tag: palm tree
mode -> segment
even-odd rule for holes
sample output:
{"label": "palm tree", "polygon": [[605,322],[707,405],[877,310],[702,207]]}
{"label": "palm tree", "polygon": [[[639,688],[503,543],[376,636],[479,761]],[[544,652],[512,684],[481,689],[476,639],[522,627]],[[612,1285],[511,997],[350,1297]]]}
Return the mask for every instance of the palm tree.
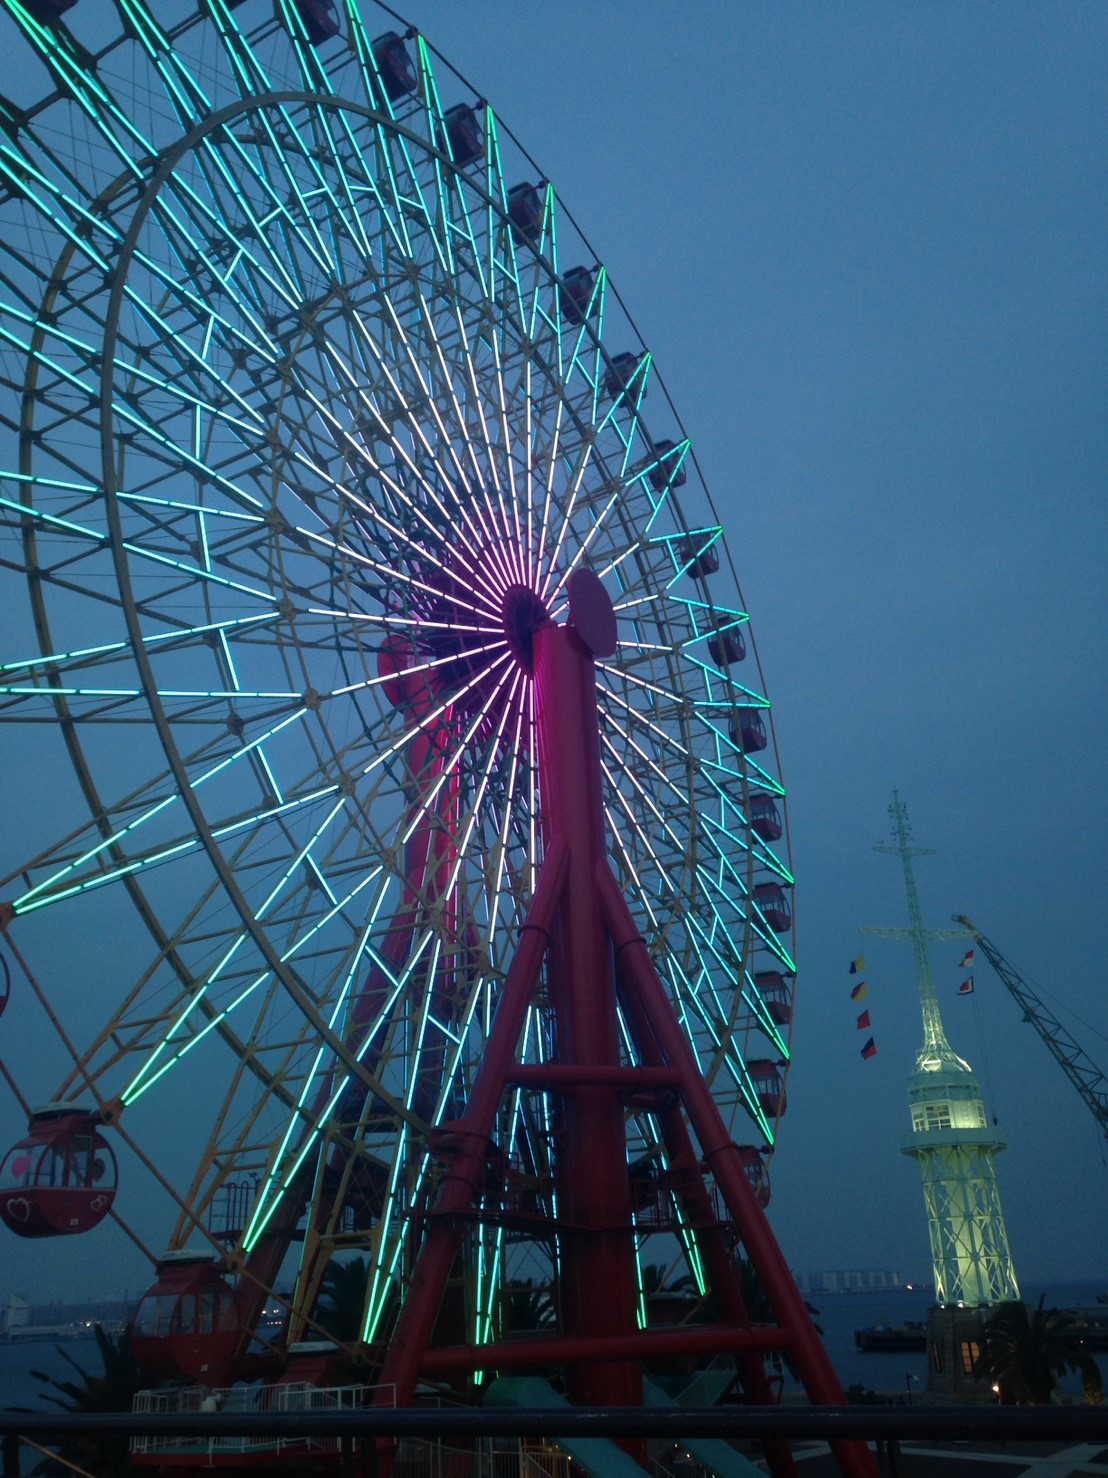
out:
{"label": "palm tree", "polygon": [[977,1363],[976,1375],[998,1386],[1003,1404],[1048,1404],[1058,1386],[1058,1378],[1068,1370],[1079,1372],[1084,1380],[1087,1400],[1093,1401],[1101,1386],[1098,1368],[1081,1343],[1079,1329],[1072,1315],[1057,1309],[1043,1310],[1043,1296],[1033,1312],[1026,1304],[1016,1301],[999,1304],[985,1324],[985,1348]]}
{"label": "palm tree", "polygon": [[338,1342],[347,1344],[361,1340],[371,1260],[362,1255],[347,1261],[331,1260],[323,1274],[319,1301],[315,1316],[317,1323]]}
{"label": "palm tree", "polygon": [[[777,1322],[777,1318],[758,1272],[753,1263],[745,1257],[740,1257],[738,1267],[744,1304],[751,1322],[773,1324]],[[786,1369],[794,1380],[799,1379],[793,1350],[774,1350],[765,1357],[769,1368],[781,1376]],[[814,1320],[820,1311],[805,1299],[805,1307]],[[815,1331],[822,1337],[823,1331],[819,1324],[814,1324]]]}
{"label": "palm tree", "polygon": [[550,1292],[541,1286],[536,1286],[531,1278],[507,1280],[502,1291],[503,1306],[506,1311],[507,1330],[510,1334],[554,1329],[557,1322],[557,1314]]}
{"label": "palm tree", "polygon": [[[41,1399],[68,1412],[79,1413],[108,1412],[131,1412],[135,1393],[141,1388],[142,1378],[132,1349],[132,1332],[129,1326],[115,1339],[98,1324],[93,1328],[103,1374],[91,1374],[59,1346],[57,1351],[80,1376],[80,1381],[57,1379],[41,1371],[31,1371],[32,1377],[60,1394],[42,1395]],[[107,1436],[76,1436],[59,1443],[58,1452],[62,1459],[101,1478],[116,1478],[131,1471],[129,1441],[125,1435]]]}

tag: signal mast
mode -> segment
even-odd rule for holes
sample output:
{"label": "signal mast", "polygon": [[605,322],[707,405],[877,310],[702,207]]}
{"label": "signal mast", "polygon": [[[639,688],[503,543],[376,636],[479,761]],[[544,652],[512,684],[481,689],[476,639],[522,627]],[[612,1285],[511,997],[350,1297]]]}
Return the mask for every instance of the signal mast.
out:
{"label": "signal mast", "polygon": [[936,1296],[929,1323],[929,1391],[956,1398],[977,1396],[972,1370],[981,1348],[985,1308],[1021,1298],[1010,1254],[994,1163],[995,1156],[1007,1146],[987,1121],[981,1089],[970,1065],[951,1048],[943,1025],[928,952],[929,939],[965,938],[965,931],[924,928],[911,860],[934,850],[914,847],[906,807],[895,790],[889,812],[895,846],[879,845],[875,850],[900,856],[903,867],[909,914],[909,928],[866,928],[861,933],[910,941],[915,955],[925,1038],[907,1085],[913,1126],[900,1149],[919,1163],[927,1214]]}

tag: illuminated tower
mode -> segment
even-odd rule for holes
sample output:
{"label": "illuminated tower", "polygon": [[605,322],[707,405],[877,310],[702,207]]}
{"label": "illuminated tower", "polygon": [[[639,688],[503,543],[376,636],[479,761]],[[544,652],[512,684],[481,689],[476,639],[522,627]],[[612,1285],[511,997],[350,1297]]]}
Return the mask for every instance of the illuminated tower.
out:
{"label": "illuminated tower", "polygon": [[889,809],[896,846],[876,849],[901,856],[909,907],[909,928],[863,930],[880,936],[910,939],[916,956],[925,1039],[908,1084],[913,1129],[900,1148],[919,1163],[927,1212],[937,1304],[960,1306],[988,1306],[1020,1297],[1010,1254],[993,1159],[1006,1145],[987,1121],[981,1091],[972,1069],[950,1046],[943,1027],[928,954],[927,938],[962,937],[962,931],[924,929],[912,868],[912,858],[932,850],[912,847],[906,808],[896,793]]}

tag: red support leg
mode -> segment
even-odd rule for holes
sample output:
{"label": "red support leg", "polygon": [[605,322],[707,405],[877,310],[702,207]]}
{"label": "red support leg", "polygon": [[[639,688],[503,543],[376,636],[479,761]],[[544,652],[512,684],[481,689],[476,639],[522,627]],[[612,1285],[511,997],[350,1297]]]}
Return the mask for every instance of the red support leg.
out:
{"label": "red support leg", "polygon": [[[688,1043],[616,881],[606,863],[597,869],[596,884],[630,990],[635,992],[645,1020],[667,1065],[678,1070],[682,1082],[679,1091],[708,1167],[718,1185],[777,1318],[794,1333],[793,1353],[799,1375],[813,1403],[831,1405],[845,1405],[845,1396],[767,1220],[746,1175],[746,1171]],[[832,1443],[843,1473],[855,1478],[875,1478],[877,1470],[870,1450],[861,1442]]]}
{"label": "red support leg", "polygon": [[[812,1401],[841,1405],[842,1392],[699,1067],[607,861],[593,655],[574,630],[545,622],[532,632],[544,860],[524,932],[507,976],[480,1072],[461,1119],[436,1131],[431,1145],[447,1167],[412,1273],[407,1295],[381,1370],[381,1400],[409,1404],[421,1372],[527,1367],[563,1357],[570,1397],[580,1405],[635,1405],[642,1401],[641,1366],[651,1350],[728,1350],[736,1356],[745,1391],[758,1402],[770,1399],[763,1358],[770,1349],[789,1348]],[[555,1162],[562,1326],[559,1334],[500,1346],[429,1348],[435,1321],[457,1254],[481,1197],[497,1114],[508,1084],[517,1079],[543,1088],[554,1098],[559,1130]],[[656,1108],[669,1161],[689,1171],[680,1198],[693,1225],[723,1323],[681,1331],[637,1330],[637,1280],[623,1098],[639,1078],[673,1075],[679,1106]],[[731,1222],[760,1278],[778,1322],[774,1329],[750,1325],[727,1237],[715,1221],[702,1158],[726,1201]],[[553,1062],[520,1066],[515,1063],[522,1027],[544,962],[555,1037]],[[862,1442],[832,1443],[841,1471],[850,1478],[876,1478],[874,1459]],[[621,1054],[616,957],[620,990],[641,1066],[630,1066]],[[787,1443],[766,1446],[776,1478],[795,1471]],[[601,629],[594,601],[580,605],[594,634]]]}
{"label": "red support leg", "polygon": [[[534,655],[544,843],[564,838],[569,858],[566,894],[559,910],[549,963],[548,988],[556,1022],[558,1063],[604,1070],[621,1063],[612,944],[592,882],[596,867],[604,861],[605,834],[593,656],[571,629],[550,624],[534,632]],[[561,1135],[557,1167],[557,1188],[562,1237],[560,1280],[562,1326],[567,1336],[599,1339],[621,1334],[632,1341],[636,1332],[637,1277],[634,1253],[624,1111],[616,1086],[598,1082],[560,1098]],[[620,1361],[572,1368],[567,1374],[567,1391],[574,1403],[590,1405],[637,1405],[642,1403],[641,1367],[631,1356]]]}
{"label": "red support leg", "polygon": [[517,949],[505,980],[484,1058],[464,1114],[453,1126],[443,1126],[437,1146],[447,1165],[428,1230],[417,1255],[408,1291],[382,1367],[376,1404],[405,1405],[411,1401],[453,1262],[467,1225],[462,1218],[479,1199],[497,1114],[550,938],[567,874],[567,848],[557,843],[547,851]]}

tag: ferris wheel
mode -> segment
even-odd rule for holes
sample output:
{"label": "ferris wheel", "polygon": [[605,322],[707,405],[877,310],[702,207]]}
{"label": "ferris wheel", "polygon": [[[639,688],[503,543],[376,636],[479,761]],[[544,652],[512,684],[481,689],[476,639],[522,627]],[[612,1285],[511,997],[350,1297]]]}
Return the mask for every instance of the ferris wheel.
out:
{"label": "ferris wheel", "polygon": [[[585,705],[595,704],[599,845],[682,1037],[761,1204],[784,1095],[792,1011],[790,868],[767,700],[720,526],[679,419],[619,297],[558,195],[481,97],[386,7],[316,0],[206,0],[193,14],[139,0],[83,7],[70,0],[6,0],[5,37],[27,53],[26,95],[0,100],[0,347],[6,380],[0,517],[5,625],[0,721],[45,793],[4,837],[3,924],[12,984],[0,1031],[11,1147],[0,1163],[0,1219],[25,1238],[82,1233],[114,1219],[156,1260],[162,1296],[201,1258],[213,1283],[238,1279],[227,1331],[253,1330],[276,1292],[287,1345],[313,1337],[325,1269],[350,1251],[371,1262],[360,1341],[388,1341],[441,1189],[451,1136],[472,1102],[506,986],[554,864],[558,828],[540,633],[573,630],[588,653]],[[535,966],[460,1274],[456,1338],[486,1344],[503,1325],[506,1285],[556,1278],[560,1149],[567,1035],[548,963]],[[702,1290],[705,1258],[674,1186],[676,1152],[661,1127],[662,1054],[653,1068],[621,995],[609,1072],[640,1071],[644,1091],[619,1098],[639,1304],[651,1235],[669,1235]]]}

